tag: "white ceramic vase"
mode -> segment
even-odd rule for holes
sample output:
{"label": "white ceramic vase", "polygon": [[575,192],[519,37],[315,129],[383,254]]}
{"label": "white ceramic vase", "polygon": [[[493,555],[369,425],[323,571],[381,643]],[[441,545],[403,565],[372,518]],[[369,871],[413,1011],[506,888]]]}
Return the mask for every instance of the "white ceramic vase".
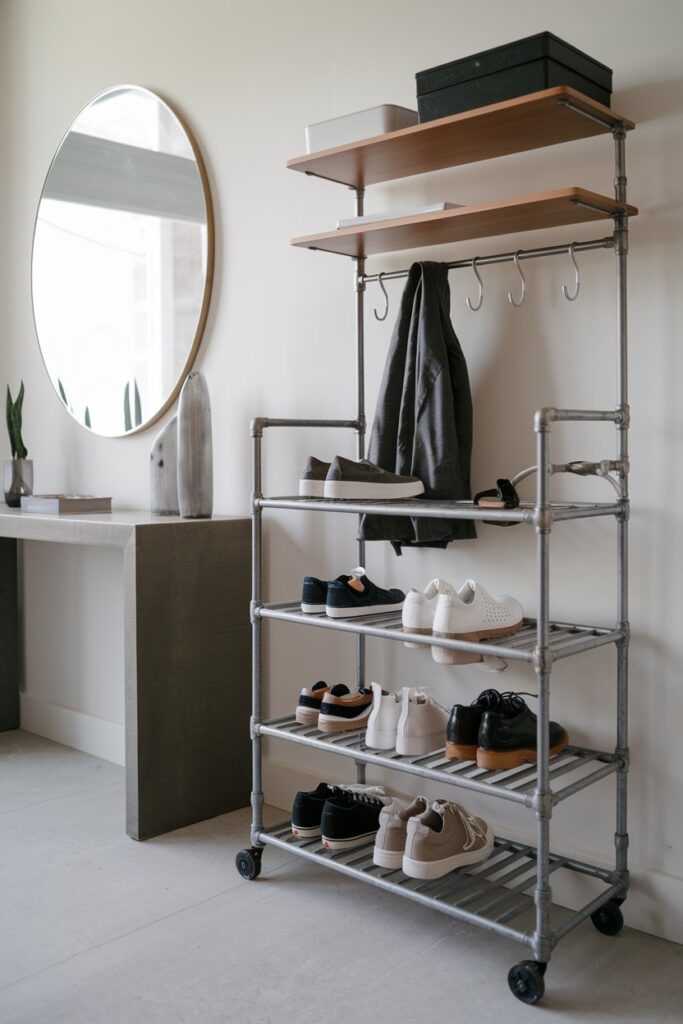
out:
{"label": "white ceramic vase", "polygon": [[208,387],[202,372],[192,371],[188,376],[181,391],[178,418],[178,494],[180,515],[185,518],[211,518],[213,505],[213,469],[211,411]]}

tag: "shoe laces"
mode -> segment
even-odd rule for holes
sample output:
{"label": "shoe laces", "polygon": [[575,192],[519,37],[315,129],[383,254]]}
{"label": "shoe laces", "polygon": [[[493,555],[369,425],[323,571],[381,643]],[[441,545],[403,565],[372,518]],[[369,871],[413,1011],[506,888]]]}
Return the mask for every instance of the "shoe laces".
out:
{"label": "shoe laces", "polygon": [[459,820],[464,830],[466,838],[464,849],[469,850],[479,840],[485,841],[486,837],[485,828],[476,817],[459,804],[453,802],[441,801],[436,801],[432,804],[432,808],[443,817],[445,813],[445,808],[450,807],[452,811]]}
{"label": "shoe laces", "polygon": [[487,710],[491,710],[498,706],[502,698],[502,696],[499,691],[494,688],[490,688],[483,691],[472,703],[472,705],[485,706]]}
{"label": "shoe laces", "polygon": [[514,692],[512,691],[507,691],[499,695],[500,701],[500,706],[503,711],[510,713],[514,712],[519,713],[526,707],[526,702],[521,698],[524,696],[535,697],[535,694],[523,691]]}
{"label": "shoe laces", "polygon": [[[416,687],[410,689],[409,700],[415,703],[429,703],[441,709],[446,715],[450,714],[448,710],[430,694],[426,688]],[[423,698],[420,702],[419,698]]]}

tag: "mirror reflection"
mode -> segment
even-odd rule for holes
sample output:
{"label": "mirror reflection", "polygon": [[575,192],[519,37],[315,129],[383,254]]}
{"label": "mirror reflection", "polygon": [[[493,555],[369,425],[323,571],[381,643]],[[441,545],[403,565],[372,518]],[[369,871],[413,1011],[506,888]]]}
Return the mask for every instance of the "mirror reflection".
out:
{"label": "mirror reflection", "polygon": [[126,86],[112,89],[93,100],[77,117],[59,148],[48,173],[38,210],[34,235],[32,281],[35,323],[43,358],[51,380],[70,415],[97,434],[115,436],[139,430],[156,419],[173,400],[196,354],[208,305],[212,259],[212,233],[209,198],[200,159],[186,131],[168,105],[146,89]]}

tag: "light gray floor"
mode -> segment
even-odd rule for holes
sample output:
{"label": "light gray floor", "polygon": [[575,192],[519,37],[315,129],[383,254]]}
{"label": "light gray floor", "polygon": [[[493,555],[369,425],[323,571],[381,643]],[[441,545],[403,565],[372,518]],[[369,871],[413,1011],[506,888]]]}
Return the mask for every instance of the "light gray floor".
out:
{"label": "light gray floor", "polygon": [[548,992],[541,1009],[522,1006],[506,990],[508,966],[525,955],[516,946],[322,869],[308,866],[271,847],[265,851],[263,876],[256,882],[244,882],[234,871],[234,854],[246,844],[249,814],[243,810],[139,844],[123,834],[123,769],[21,732],[0,734],[0,1021],[4,1024],[174,1024],[178,1022],[273,1024],[286,1021],[365,1024],[526,1021],[531,1018],[567,1022],[681,1022],[683,948],[627,929],[617,938],[602,937],[587,922],[561,943],[547,974]]}

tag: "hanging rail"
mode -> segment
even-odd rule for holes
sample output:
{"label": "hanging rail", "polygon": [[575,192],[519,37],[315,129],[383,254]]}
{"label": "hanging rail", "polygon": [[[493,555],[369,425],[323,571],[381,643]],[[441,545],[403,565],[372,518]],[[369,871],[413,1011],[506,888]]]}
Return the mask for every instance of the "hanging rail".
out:
{"label": "hanging rail", "polygon": [[[444,264],[448,270],[469,268],[508,262],[514,262],[517,256],[517,260],[533,259],[547,256],[568,254],[599,249],[613,249],[615,244],[614,236],[610,235],[603,238],[524,250],[520,250],[447,262]],[[382,281],[404,278],[408,276],[409,269],[359,275],[359,282],[364,284],[379,281],[381,276]]]}

